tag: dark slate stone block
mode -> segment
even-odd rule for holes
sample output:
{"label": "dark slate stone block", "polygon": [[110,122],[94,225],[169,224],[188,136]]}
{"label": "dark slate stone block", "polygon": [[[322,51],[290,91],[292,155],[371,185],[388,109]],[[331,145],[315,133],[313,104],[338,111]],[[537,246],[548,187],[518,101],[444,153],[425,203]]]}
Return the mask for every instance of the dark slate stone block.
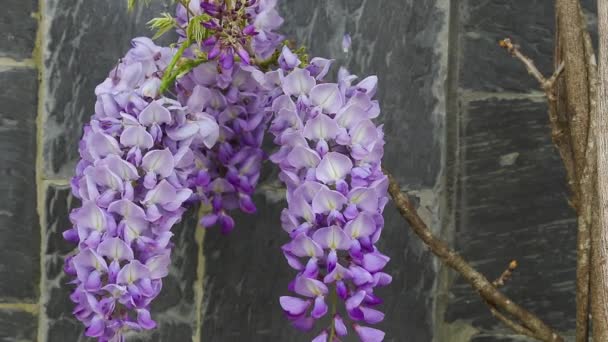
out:
{"label": "dark slate stone block", "polygon": [[37,96],[37,71],[30,69],[0,69],[0,84],[4,85],[0,96],[0,191],[3,195],[0,204],[0,302],[13,301],[36,301],[39,284],[39,265],[40,231],[36,209],[35,163],[36,159],[36,122]]}
{"label": "dark slate stone block", "polygon": [[[454,234],[456,248],[480,271],[491,279],[498,277],[512,259],[516,259],[520,265],[504,290],[512,299],[541,317],[558,330],[565,331],[574,328],[575,289],[576,241],[576,223],[574,213],[568,205],[568,192],[565,182],[565,173],[559,157],[551,141],[545,103],[526,100],[504,100],[490,99],[467,104],[463,116],[461,144],[462,152],[458,220]],[[451,289],[452,296],[445,318],[448,322],[460,319],[471,322],[476,328],[486,331],[501,327],[468,284],[457,277]]]}
{"label": "dark slate stone block", "polygon": [[[175,245],[172,256],[172,265],[169,276],[164,280],[163,290],[152,306],[153,317],[157,320],[159,327],[156,331],[134,335],[132,340],[142,339],[146,341],[172,341],[171,336],[192,336],[196,319],[196,303],[194,289],[197,274],[198,250],[194,235],[197,224],[196,207],[186,213],[181,223],[173,228],[174,236],[172,241]],[[46,281],[47,301],[44,307],[48,322],[47,342],[86,341],[82,335],[84,328],[71,315],[73,305],[68,297],[72,287],[67,284],[69,280],[62,271],[63,259],[75,247],[63,241],[61,233],[71,225],[68,216],[69,212],[80,205],[78,200],[72,197],[69,187],[50,185],[47,189],[45,207],[47,219],[47,228]],[[174,339],[179,342],[186,339]]]}
{"label": "dark slate stone block", "polygon": [[[288,37],[309,48],[310,55],[336,59],[334,71],[341,65],[348,67],[350,71],[362,78],[374,74],[379,76],[378,98],[383,112],[378,120],[384,123],[387,143],[385,165],[402,183],[414,186],[431,187],[435,185],[440,167],[440,133],[444,112],[435,93],[440,94],[444,91],[435,89],[443,86],[446,76],[442,68],[441,53],[448,53],[442,45],[448,37],[440,37],[441,31],[447,24],[448,17],[438,6],[438,1],[321,1],[300,1],[291,0],[281,2],[281,12],[285,18],[286,25],[283,30]],[[341,42],[345,32],[352,36],[352,49],[347,55],[342,51]]]}
{"label": "dark slate stone block", "polygon": [[37,26],[38,23],[34,15],[38,10],[38,0],[7,0],[2,2],[2,10],[0,13],[0,32],[3,32],[0,36],[0,57],[6,57],[20,60],[30,58],[34,49]]}
{"label": "dark slate stone block", "polygon": [[47,4],[46,18],[49,28],[47,33],[44,60],[47,80],[46,84],[47,98],[45,102],[45,110],[48,115],[44,129],[44,169],[48,178],[67,178],[71,176],[73,168],[78,158],[77,145],[82,133],[82,127],[94,112],[95,95],[94,87],[106,78],[112,68],[130,47],[130,39],[143,35],[151,36],[152,32],[146,26],[146,22],[163,11],[174,11],[168,6],[172,1],[153,1],[151,7],[139,6],[134,12],[126,12],[126,1],[120,0],[86,2],[82,0],[49,0]]}
{"label": "dark slate stone block", "polygon": [[5,342],[16,342],[35,341],[37,332],[37,328],[38,318],[34,315],[28,312],[5,310],[0,310],[0,341]]}

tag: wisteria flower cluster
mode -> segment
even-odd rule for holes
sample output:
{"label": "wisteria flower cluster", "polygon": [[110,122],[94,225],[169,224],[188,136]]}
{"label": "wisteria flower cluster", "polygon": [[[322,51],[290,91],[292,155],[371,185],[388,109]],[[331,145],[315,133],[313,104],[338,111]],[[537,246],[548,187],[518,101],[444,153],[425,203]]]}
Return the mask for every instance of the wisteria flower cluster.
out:
{"label": "wisteria flower cluster", "polygon": [[[288,207],[281,214],[282,226],[292,240],[283,247],[283,252],[290,266],[299,272],[289,288],[301,297],[283,296],[279,302],[295,327],[307,330],[319,319],[328,314],[327,298],[344,301],[347,317],[343,318],[333,310],[331,326],[317,337],[315,341],[329,341],[347,334],[346,319],[355,322],[352,326],[363,342],[381,341],[385,334],[377,329],[361,326],[357,322],[373,324],[383,321],[384,315],[373,307],[382,302],[374,293],[374,288],[391,283],[391,277],[382,271],[389,259],[374,246],[380,237],[383,225],[382,211],[388,200],[387,193],[388,180],[381,169],[384,142],[382,128],[375,125],[371,120],[380,114],[378,102],[372,99],[376,91],[377,77],[371,76],[354,85],[350,84],[357,78],[342,69],[337,83],[320,82],[326,72],[328,60],[317,59],[306,69],[296,68],[297,63],[286,63],[287,75],[283,77],[280,69],[277,85],[284,93],[274,100],[271,107],[274,117],[270,130],[275,136],[274,142],[281,147],[270,159],[280,167],[280,177],[287,186]],[[290,60],[290,51],[284,51],[285,59]]]}
{"label": "wisteria flower cluster", "polygon": [[[387,200],[387,179],[381,169],[384,141],[382,128],[370,121],[380,115],[379,103],[373,99],[378,81],[374,75],[355,83],[356,77],[341,68],[337,84],[323,81],[333,61],[324,58],[308,58],[282,44],[283,36],[274,32],[283,22],[276,9],[276,0],[179,0],[175,19],[168,15],[154,24],[157,28],[174,26],[180,38],[175,48],[160,47],[147,38],[135,38],[129,51],[96,89],[97,100],[93,117],[85,127],[79,150],[81,158],[72,181],[72,192],[83,204],[69,215],[74,227],[65,231],[64,238],[78,247],[65,261],[65,272],[73,278],[74,290],[69,298],[75,303],[74,316],[86,325],[85,334],[102,342],[121,342],[127,330],[146,330],[156,328],[149,306],[162,290],[162,282],[170,266],[172,227],[180,221],[189,203],[201,203],[206,211],[200,222],[203,227],[220,226],[223,234],[234,230],[233,209],[253,214],[257,209],[252,199],[266,155],[261,145],[268,130],[279,148],[269,159],[280,168],[280,178],[286,186],[288,206],[281,214],[281,222],[291,241],[281,248],[289,264],[298,273],[288,288],[299,296],[281,296],[279,302],[291,322],[297,328],[310,331],[318,320],[330,314],[331,322],[313,341],[336,341],[347,334],[350,325],[363,342],[382,341],[385,333],[368,325],[383,321],[384,315],[375,307],[382,302],[373,290],[391,283],[391,277],[382,271],[389,259],[375,247],[383,228],[382,212]],[[344,316],[337,312],[340,302]]]}
{"label": "wisteria flower cluster", "polygon": [[73,194],[83,202],[83,206],[72,213],[70,218],[75,227],[63,233],[66,239],[78,244],[78,253],[68,259],[65,268],[67,273],[76,277],[74,281],[76,288],[70,298],[76,303],[75,316],[87,325],[86,335],[108,341],[117,336],[125,329],[152,329],[156,324],[150,317],[149,304],[159,293],[170,262],[170,250],[171,226],[180,220],[184,210],[184,202],[188,201],[193,193],[187,182],[195,167],[195,151],[213,146],[219,137],[219,126],[214,118],[191,106],[182,106],[179,102],[159,95],[160,74],[172,56],[172,49],[157,47],[149,38],[133,39],[133,47],[111,73],[107,79],[96,88],[97,101],[95,114],[85,130],[80,146],[81,159],[72,182]]}

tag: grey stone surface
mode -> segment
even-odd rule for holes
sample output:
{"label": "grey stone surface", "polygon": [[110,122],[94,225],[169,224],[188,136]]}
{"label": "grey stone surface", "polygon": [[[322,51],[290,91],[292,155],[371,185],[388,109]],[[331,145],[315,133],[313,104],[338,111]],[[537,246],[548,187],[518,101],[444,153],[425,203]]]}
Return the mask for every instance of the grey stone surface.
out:
{"label": "grey stone surface", "polygon": [[130,39],[143,35],[151,36],[151,32],[146,26],[146,22],[163,11],[168,10],[169,0],[153,1],[150,7],[139,6],[134,12],[127,12],[125,0],[99,1],[73,0],[48,0],[45,15],[48,29],[45,38],[44,64],[46,69],[46,86],[47,98],[44,105],[47,115],[44,130],[44,168],[47,178],[66,178],[71,176],[73,168],[78,158],[77,145],[82,133],[82,127],[93,113],[95,100],[94,89],[109,73],[111,69],[130,47]]}
{"label": "grey stone surface", "polygon": [[6,0],[2,2],[2,10],[0,13],[0,32],[3,32],[0,36],[0,57],[5,57],[20,60],[31,57],[35,44],[35,40],[37,28],[37,22],[35,15],[38,11],[38,0]]}
{"label": "grey stone surface", "polygon": [[[461,146],[462,152],[458,218],[455,234],[455,247],[480,271],[491,279],[498,277],[512,259],[518,260],[519,267],[503,291],[512,299],[538,315],[560,331],[574,329],[576,244],[576,224],[573,213],[567,204],[568,195],[563,167],[551,141],[544,100],[540,97],[537,102],[528,100],[506,100],[490,99],[471,102],[463,107]],[[457,277],[451,288],[451,299],[445,318],[448,322],[458,319],[467,320],[483,332],[504,329],[489,313],[486,306],[468,284]]]}
{"label": "grey stone surface", "polygon": [[6,310],[0,310],[0,341],[5,342],[24,342],[35,341],[35,339],[37,328],[37,317],[31,313],[25,312]]}
{"label": "grey stone surface", "polygon": [[[173,229],[175,235],[172,241],[175,245],[172,257],[172,265],[169,276],[164,280],[163,289],[152,308],[155,318],[159,324],[159,329],[151,333],[143,333],[129,337],[128,341],[186,341],[180,337],[193,335],[196,318],[196,303],[194,289],[197,273],[198,247],[193,236],[197,225],[195,207],[185,214],[184,220]],[[73,198],[68,187],[51,185],[47,188],[45,207],[47,222],[46,232],[47,253],[45,257],[46,277],[44,312],[47,324],[46,342],[84,341],[82,325],[70,316],[73,306],[68,297],[72,287],[67,284],[69,280],[62,271],[64,257],[75,247],[63,241],[61,233],[71,226],[67,215],[71,209],[79,206],[78,200]]]}
{"label": "grey stone surface", "polygon": [[0,68],[0,83],[2,87],[0,94],[0,175],[0,192],[2,196],[0,203],[0,302],[15,301],[26,301],[31,302],[37,300],[39,272],[39,250],[40,246],[38,218],[36,210],[36,185],[35,176],[36,140],[37,74],[35,70],[23,68],[11,69]]}

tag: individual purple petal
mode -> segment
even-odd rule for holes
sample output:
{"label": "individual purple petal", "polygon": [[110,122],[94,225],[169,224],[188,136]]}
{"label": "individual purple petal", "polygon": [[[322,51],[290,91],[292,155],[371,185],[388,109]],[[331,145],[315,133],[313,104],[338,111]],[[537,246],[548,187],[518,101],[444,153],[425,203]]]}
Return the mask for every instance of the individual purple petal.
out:
{"label": "individual purple petal", "polygon": [[336,122],[331,118],[327,115],[321,113],[314,118],[308,121],[305,126],[303,132],[305,138],[312,140],[330,140],[335,138],[338,132],[338,126]]}
{"label": "individual purple petal", "polygon": [[142,160],[142,168],[148,172],[153,172],[158,175],[162,178],[166,178],[173,172],[174,166],[174,160],[173,155],[167,147],[163,150],[156,150],[150,151],[146,153]]}
{"label": "individual purple petal", "polygon": [[316,84],[315,79],[311,76],[308,70],[297,68],[293,71],[282,80],[282,86],[285,94],[295,96],[307,95]]}
{"label": "individual purple petal", "polygon": [[97,315],[95,315],[92,319],[87,328],[85,332],[85,335],[89,337],[99,337],[103,336],[105,329],[105,322],[103,318]]}
{"label": "individual purple petal", "polygon": [[331,272],[329,273],[324,277],[323,282],[328,284],[332,282],[337,281],[339,282],[344,279],[347,279],[351,278],[351,273],[349,270],[338,263],[336,263],[335,266]]}
{"label": "individual purple petal", "polygon": [[354,294],[346,300],[345,305],[346,303],[346,308],[349,310],[353,309],[359,306],[365,298],[366,292],[362,290],[359,290]]}
{"label": "individual purple petal", "polygon": [[348,195],[349,202],[355,204],[359,208],[365,211],[372,212],[376,212],[378,209],[378,194],[374,189],[364,188],[359,187],[351,190]]}
{"label": "individual purple petal", "polygon": [[145,126],[150,126],[153,124],[166,124],[171,123],[172,119],[169,110],[163,106],[157,101],[153,101],[139,114],[138,119],[141,124]]}
{"label": "individual purple petal", "polygon": [[340,153],[334,152],[328,152],[323,158],[318,166],[316,170],[316,177],[321,181],[327,184],[331,184],[337,181],[345,178],[352,168],[353,165],[351,160],[346,156]]}
{"label": "individual purple petal", "polygon": [[199,133],[202,140],[205,146],[210,149],[215,145],[219,138],[219,127],[215,119],[208,115],[203,114],[197,117],[197,122],[199,129]]}
{"label": "individual purple petal", "polygon": [[177,192],[175,188],[165,180],[162,180],[156,187],[148,192],[145,197],[143,202],[149,204],[164,204],[172,202],[176,200],[177,196]]}
{"label": "individual purple petal", "polygon": [[344,128],[349,129],[355,126],[359,122],[368,118],[368,114],[363,108],[358,105],[354,104],[350,104],[340,109],[337,113],[335,119],[338,125]]}
{"label": "individual purple petal", "polygon": [[196,85],[192,91],[192,93],[188,99],[187,104],[188,111],[192,113],[203,112],[204,107],[206,106],[209,100],[210,96],[210,92],[208,88],[198,85]]}
{"label": "individual purple petal", "polygon": [[290,70],[300,65],[300,60],[299,60],[297,55],[292,52],[288,47],[284,45],[281,53],[279,56],[278,62],[282,69],[286,70]]}
{"label": "individual purple petal", "polygon": [[343,336],[347,335],[347,329],[341,316],[336,314],[334,317],[333,322],[334,327],[335,331],[338,336]]}
{"label": "individual purple petal", "polygon": [[372,234],[376,231],[376,225],[374,220],[372,216],[366,212],[362,212],[353,220],[348,222],[345,227],[344,230],[347,234],[353,238],[366,237]]}
{"label": "individual purple petal", "polygon": [[302,316],[292,321],[291,324],[296,328],[302,331],[307,331],[311,330],[314,324],[314,319],[310,317]]}
{"label": "individual purple petal", "polygon": [[132,202],[128,200],[122,200],[113,202],[108,208],[108,212],[112,213],[116,213],[128,219],[133,218],[145,218],[145,213],[143,209]]}
{"label": "individual purple petal", "polygon": [[210,214],[203,216],[200,221],[200,225],[206,228],[214,226],[217,223],[218,219],[218,215],[216,214]]}
{"label": "individual purple petal", "polygon": [[302,146],[296,146],[287,156],[287,160],[291,165],[297,169],[304,168],[313,168],[317,166],[321,160],[318,154],[313,150],[309,148]]}
{"label": "individual purple petal", "polygon": [[370,98],[374,96],[377,90],[378,78],[376,75],[367,77],[361,81],[356,85],[356,88],[369,96]]}
{"label": "individual purple petal", "polygon": [[376,127],[370,120],[366,119],[366,120],[361,121],[350,130],[351,141],[353,145],[354,144],[360,145],[364,147],[368,147],[378,139],[378,132]]}
{"label": "individual purple petal", "polygon": [[129,264],[125,265],[120,271],[117,276],[117,284],[132,284],[138,280],[149,276],[149,271],[147,267],[137,260],[132,260]]}
{"label": "individual purple petal", "polygon": [[124,180],[133,180],[139,177],[137,170],[132,164],[122,159],[116,155],[108,155],[104,160],[104,164],[107,165],[108,169],[119,177]]}
{"label": "individual purple petal", "polygon": [[99,159],[104,157],[110,154],[120,154],[120,148],[117,141],[112,137],[108,135],[101,133],[97,132],[92,134],[87,137],[87,146],[91,154],[95,159]]}
{"label": "individual purple petal", "polygon": [[194,122],[189,122],[182,125],[179,125],[175,127],[166,129],[166,133],[168,137],[176,141],[180,141],[185,140],[192,137],[199,132],[200,128],[198,124]]}
{"label": "individual purple petal", "polygon": [[385,334],[383,331],[369,327],[360,326],[356,324],[355,323],[354,328],[360,338],[362,342],[379,342],[383,341]]}
{"label": "individual purple petal", "polygon": [[344,53],[348,53],[350,49],[352,42],[351,36],[347,33],[345,34],[344,35],[342,41],[342,49]]}
{"label": "individual purple petal", "polygon": [[304,313],[311,303],[311,301],[289,296],[281,296],[279,299],[282,309],[291,316],[299,316]]}
{"label": "individual purple petal", "polygon": [[334,250],[348,250],[351,244],[351,240],[349,236],[338,226],[332,226],[330,227],[322,228],[316,231],[313,235],[313,239],[323,247],[328,248]]}
{"label": "individual purple petal", "polygon": [[344,281],[339,280],[336,284],[336,292],[339,298],[343,300],[346,300],[348,296],[348,290],[346,285]]}
{"label": "individual purple petal", "polygon": [[149,275],[151,279],[160,279],[166,277],[169,273],[169,266],[171,263],[170,257],[168,253],[165,253],[152,257],[146,261],[146,266],[150,273]]}
{"label": "individual purple petal", "polygon": [[365,269],[359,266],[354,265],[350,265],[349,269],[351,272],[353,283],[358,286],[359,286],[370,283],[373,281],[373,277],[370,272],[369,272]]}
{"label": "individual purple petal", "polygon": [[327,294],[328,290],[327,286],[318,280],[302,276],[297,277],[294,285],[294,289],[297,294],[308,297],[313,297],[322,296]]}
{"label": "individual purple petal", "polygon": [[327,331],[324,330],[311,341],[312,342],[328,342],[328,335]]}
{"label": "individual purple petal", "polygon": [[390,259],[389,257],[378,252],[374,252],[372,253],[368,253],[364,255],[363,260],[363,267],[370,272],[376,272],[382,270],[387,263]]}
{"label": "individual purple petal", "polygon": [[317,296],[315,299],[313,308],[311,312],[311,316],[316,319],[318,319],[322,317],[327,313],[328,309],[328,307],[323,296]]}
{"label": "individual purple petal", "polygon": [[131,249],[124,241],[116,237],[108,238],[101,242],[98,247],[97,251],[99,255],[107,257],[113,260],[132,260],[134,257],[133,251]]}
{"label": "individual purple petal", "polygon": [[327,74],[334,60],[317,57],[313,57],[310,62],[306,69],[310,71],[311,75],[315,77],[318,81],[319,80],[323,79]]}
{"label": "individual purple petal", "polygon": [[335,210],[339,210],[343,207],[347,200],[345,196],[338,192],[330,189],[326,187],[322,187],[318,192],[313,199],[312,204],[312,208],[313,212],[318,213],[327,213]]}
{"label": "individual purple petal", "polygon": [[148,309],[138,309],[137,312],[137,321],[140,326],[145,329],[148,330],[154,329],[156,327],[156,323],[151,317],[150,313]]}
{"label": "individual purple petal", "polygon": [[313,87],[310,91],[310,99],[313,105],[320,107],[325,113],[336,113],[342,106],[344,102],[343,96],[340,90],[336,84],[327,83],[325,84],[320,84]]}
{"label": "individual purple petal", "polygon": [[369,324],[376,324],[384,320],[385,315],[380,311],[368,307],[362,306],[361,305],[360,309],[363,313],[364,317],[364,321]]}
{"label": "individual purple petal", "polygon": [[148,149],[152,147],[154,143],[152,137],[146,130],[143,126],[131,126],[126,128],[123,132],[120,137],[120,141],[122,145],[129,147],[135,146],[141,149]]}
{"label": "individual purple petal", "polygon": [[86,228],[93,229],[98,231],[102,231],[105,229],[106,219],[104,212],[92,201],[86,201],[81,208],[74,212],[71,216],[74,222],[78,227],[82,228]]}
{"label": "individual purple petal", "polygon": [[388,285],[392,282],[392,278],[389,274],[382,272],[378,272],[373,275],[374,279],[374,283],[375,282],[377,286],[384,286]]}
{"label": "individual purple petal", "polygon": [[99,271],[95,270],[89,274],[89,275],[84,283],[84,288],[88,291],[95,292],[93,291],[98,291],[101,287],[101,275]]}
{"label": "individual purple petal", "polygon": [[323,256],[323,252],[319,244],[305,234],[299,234],[289,245],[289,251],[293,254],[300,257],[319,257]]}

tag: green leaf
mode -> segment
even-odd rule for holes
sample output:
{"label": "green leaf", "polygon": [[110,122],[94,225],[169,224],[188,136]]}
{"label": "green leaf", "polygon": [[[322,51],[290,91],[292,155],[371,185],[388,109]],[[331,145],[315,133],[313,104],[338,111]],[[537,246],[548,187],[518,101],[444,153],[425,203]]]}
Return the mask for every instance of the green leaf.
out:
{"label": "green leaf", "polygon": [[156,30],[156,32],[152,39],[156,39],[160,37],[178,25],[176,19],[171,16],[171,14],[164,12],[166,13],[161,13],[161,17],[153,18],[155,19],[150,20],[147,24],[152,30]]}
{"label": "green leaf", "polygon": [[[134,7],[139,0],[127,0],[128,9],[129,11],[133,10]],[[147,7],[151,2],[152,0],[143,0],[144,3]]]}
{"label": "green leaf", "polygon": [[207,21],[211,19],[210,15],[205,14],[201,14],[190,19],[190,21],[188,24],[188,36],[192,41],[196,41],[199,45],[208,35],[208,33],[202,23]]}

